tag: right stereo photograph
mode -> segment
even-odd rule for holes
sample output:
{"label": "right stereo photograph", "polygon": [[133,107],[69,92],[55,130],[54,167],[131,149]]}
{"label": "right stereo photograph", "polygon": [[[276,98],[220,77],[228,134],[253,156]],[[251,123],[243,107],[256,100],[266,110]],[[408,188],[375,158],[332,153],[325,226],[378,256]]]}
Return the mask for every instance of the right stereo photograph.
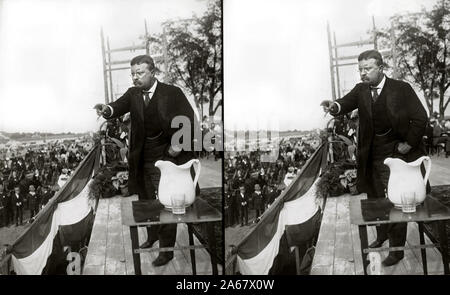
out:
{"label": "right stereo photograph", "polygon": [[441,0],[303,1],[246,1],[228,0],[223,2],[224,82],[224,219],[225,275],[437,275],[450,274],[449,264],[450,172],[450,0]]}

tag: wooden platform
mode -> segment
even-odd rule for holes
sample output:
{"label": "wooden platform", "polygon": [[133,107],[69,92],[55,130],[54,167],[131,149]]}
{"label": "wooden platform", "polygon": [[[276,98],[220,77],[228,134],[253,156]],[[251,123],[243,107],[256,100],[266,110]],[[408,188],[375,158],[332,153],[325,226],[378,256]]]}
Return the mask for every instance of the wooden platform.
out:
{"label": "wooden platform", "polygon": [[[314,257],[311,269],[311,275],[363,275],[363,270],[361,253],[360,248],[360,240],[357,226],[350,224],[349,206],[351,198],[365,198],[365,194],[357,196],[352,196],[348,194],[328,199],[325,206],[321,227]],[[386,275],[423,275],[422,263],[420,249],[413,249],[411,250],[405,250],[405,257],[398,264],[388,267],[382,267],[381,274]],[[436,248],[426,248],[428,271],[429,274],[443,274],[443,266],[440,253]],[[407,241],[406,245],[419,245],[419,235],[417,223],[408,223]],[[376,229],[373,225],[368,228],[368,238],[370,244],[376,237]],[[388,252],[380,252],[382,261],[387,256]],[[427,236],[425,238],[426,245],[432,243]],[[387,240],[383,246],[388,246]]]}
{"label": "wooden platform", "polygon": [[[362,260],[360,252],[360,242],[357,225],[350,225],[349,208],[349,200],[358,196],[345,195],[335,198],[329,198],[326,203],[315,254],[311,270],[311,274],[363,275]],[[382,269],[382,274],[403,275],[419,275],[423,274],[423,270],[421,260],[420,249],[405,250],[405,257],[399,264]],[[432,186],[450,184],[450,158],[435,155],[431,156],[432,166],[429,181]],[[443,267],[440,252],[434,248],[427,248],[428,270],[429,274],[443,274]],[[419,244],[419,237],[418,228],[416,223],[408,223],[407,243],[406,246]],[[376,231],[375,227],[368,227],[368,238],[370,244],[376,237]],[[383,260],[388,254],[382,252],[381,257]],[[428,237],[426,237],[426,244],[431,243]],[[383,246],[387,246],[389,242],[385,242]]]}
{"label": "wooden platform", "polygon": [[[110,199],[100,199],[89,244],[88,251],[83,270],[83,274],[88,275],[134,275],[134,270],[131,249],[131,245],[130,232],[128,227],[122,225],[120,206],[121,197],[118,196]],[[174,259],[170,261],[167,265],[155,268],[151,263],[157,256],[157,252],[145,253],[141,254],[142,274],[177,275],[192,274],[190,255],[188,250],[182,251],[174,251]],[[212,159],[201,159],[202,169],[199,180],[200,188],[219,187],[222,185],[222,160],[215,161]],[[212,274],[212,270],[209,253],[204,249],[196,249],[197,274],[203,274],[207,275]],[[188,237],[187,226],[184,224],[179,224],[177,230],[176,246],[183,245],[188,245]],[[146,239],[147,234],[145,228],[139,228],[139,241],[141,245]],[[222,274],[222,266],[218,265],[219,274]],[[194,244],[199,245],[198,239],[194,237]],[[158,241],[153,247],[159,247]]]}
{"label": "wooden platform", "polygon": [[[122,225],[120,206],[121,196],[108,199],[101,199],[99,203],[86,259],[83,270],[83,275],[134,275],[134,270],[131,249],[131,245],[130,232],[128,227]],[[153,267],[151,263],[157,256],[157,252],[145,253],[141,254],[142,270],[142,274],[175,275],[192,275],[190,255],[188,250],[181,251],[174,251],[174,259],[170,261],[167,265],[159,267]],[[197,274],[202,275],[211,275],[212,271],[209,253],[204,249],[196,249]],[[188,245],[188,239],[187,226],[184,224],[179,224],[177,230],[176,246],[184,245]],[[139,242],[143,243],[146,239],[147,234],[145,228],[139,228]],[[200,243],[194,236],[194,244],[199,245]],[[222,274],[222,266],[219,264],[219,274]],[[152,247],[159,247],[158,242]]]}

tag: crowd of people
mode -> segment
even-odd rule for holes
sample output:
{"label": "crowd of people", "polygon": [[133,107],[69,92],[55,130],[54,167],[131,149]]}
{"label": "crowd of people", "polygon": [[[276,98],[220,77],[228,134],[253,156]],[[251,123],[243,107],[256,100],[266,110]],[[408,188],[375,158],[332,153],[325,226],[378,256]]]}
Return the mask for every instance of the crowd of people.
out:
{"label": "crowd of people", "polygon": [[224,185],[225,191],[225,227],[232,226],[239,224],[242,226],[249,224],[249,215],[254,217],[253,222],[257,223],[264,213],[281,193],[295,178],[300,172],[302,168],[316,148],[301,138],[290,138],[292,139],[280,141],[277,160],[269,162],[261,161],[268,152],[259,150],[248,152],[237,152],[233,155],[227,151],[224,164],[225,166],[225,181]]}
{"label": "crowd of people", "polygon": [[[4,147],[0,148],[0,227],[15,225],[17,226],[21,225],[25,222],[33,222],[36,216],[39,212],[65,183],[69,179],[70,175],[75,169],[92,147],[92,143],[87,139],[81,140],[66,140],[63,142],[58,141],[39,144],[32,144]],[[29,216],[29,220],[24,220],[24,216]]]}
{"label": "crowd of people", "polygon": [[450,119],[446,120],[439,120],[435,117],[431,117],[429,123],[427,126],[427,132],[426,132],[428,152],[430,154],[434,154],[436,151],[439,155],[439,149],[442,149],[444,152],[447,158],[450,154]]}

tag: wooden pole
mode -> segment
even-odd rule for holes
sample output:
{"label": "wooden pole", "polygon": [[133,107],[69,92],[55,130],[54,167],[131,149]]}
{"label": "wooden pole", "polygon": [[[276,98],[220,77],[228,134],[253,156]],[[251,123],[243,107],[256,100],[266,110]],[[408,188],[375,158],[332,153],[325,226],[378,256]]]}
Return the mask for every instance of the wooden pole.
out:
{"label": "wooden pole", "polygon": [[335,83],[334,73],[334,69],[333,65],[334,61],[333,54],[332,50],[331,37],[329,22],[327,22],[327,33],[328,45],[329,53],[330,71],[331,83],[332,99],[336,101]]}
{"label": "wooden pole", "polygon": [[[169,82],[169,71],[168,56],[168,52],[167,48],[168,46],[166,35],[166,29],[167,28],[163,27],[163,33],[162,37],[163,45],[163,55],[164,69],[165,81],[168,82]],[[202,106],[202,110],[203,112],[203,108]]]}
{"label": "wooden pole", "polygon": [[378,50],[377,41],[377,33],[376,29],[374,16],[372,16],[373,32],[374,50]]}
{"label": "wooden pole", "polygon": [[398,55],[396,47],[395,30],[395,28],[392,22],[391,21],[390,35],[392,47],[391,47],[393,66],[393,75],[394,79],[398,79],[399,76],[397,63],[398,58],[397,54]]}
{"label": "wooden pole", "polygon": [[103,30],[101,27],[101,39],[102,57],[103,67],[104,85],[105,101],[105,105],[109,103],[108,92],[107,75],[106,62],[105,52],[104,37]]}
{"label": "wooden pole", "polygon": [[149,55],[150,55],[149,46],[149,39],[147,25],[146,19],[144,19],[145,31],[145,44],[146,54]]}
{"label": "wooden pole", "polygon": [[[340,98],[341,96],[340,84],[339,67],[336,62],[336,76],[337,94],[337,98]],[[338,57],[338,53],[337,48],[336,37],[335,32],[333,32],[334,46],[335,56],[337,60]]]}
{"label": "wooden pole", "polygon": [[107,37],[107,41],[108,59],[108,65],[109,79],[109,83],[110,95],[111,103],[113,100],[113,91],[112,78],[111,61],[111,55],[110,50],[109,37]]}

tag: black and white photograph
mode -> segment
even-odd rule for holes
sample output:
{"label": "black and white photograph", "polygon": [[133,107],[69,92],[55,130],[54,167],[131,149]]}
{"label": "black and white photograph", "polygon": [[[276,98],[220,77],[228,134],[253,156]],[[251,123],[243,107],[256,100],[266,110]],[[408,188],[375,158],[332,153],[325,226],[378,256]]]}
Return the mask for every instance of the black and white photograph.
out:
{"label": "black and white photograph", "polygon": [[288,275],[296,283],[300,276],[417,276],[450,274],[449,253],[450,213],[450,0],[13,0],[0,0],[0,275],[128,275],[152,275],[157,284],[167,284],[167,290],[209,292],[217,290],[274,290],[287,286],[275,278]]}
{"label": "black and white photograph", "polygon": [[445,0],[423,1],[348,0],[288,1],[246,1],[224,0],[224,136],[225,140],[224,173],[225,274],[232,275],[435,275],[449,274],[448,232],[450,180],[450,52],[450,2]]}
{"label": "black and white photograph", "polygon": [[222,217],[223,110],[222,39],[222,0],[133,0],[129,1],[111,0],[80,1],[76,0],[0,0],[0,275],[222,275],[224,267]]}

